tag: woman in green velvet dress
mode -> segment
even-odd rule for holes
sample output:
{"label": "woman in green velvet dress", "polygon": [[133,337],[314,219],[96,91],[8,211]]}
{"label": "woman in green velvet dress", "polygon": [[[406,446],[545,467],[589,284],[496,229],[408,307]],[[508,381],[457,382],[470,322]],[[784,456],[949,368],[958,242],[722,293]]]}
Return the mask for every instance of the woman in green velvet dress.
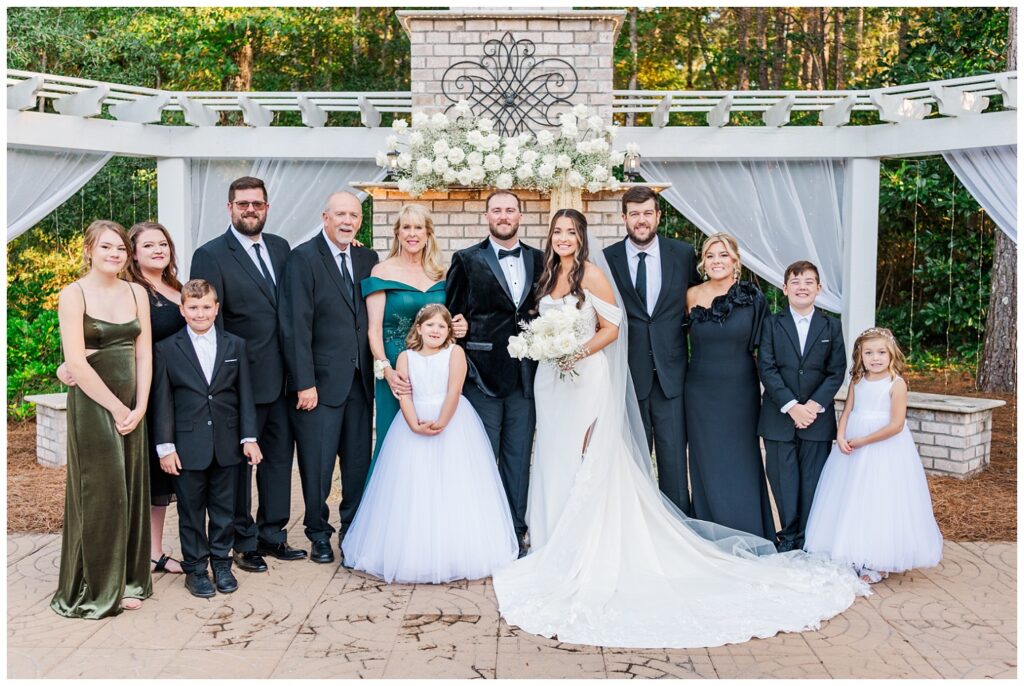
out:
{"label": "woman in green velvet dress", "polygon": [[405,339],[419,309],[430,303],[445,303],[444,270],[431,216],[426,208],[415,203],[403,206],[394,225],[394,237],[388,257],[373,268],[370,276],[362,281],[362,293],[366,299],[369,322],[369,339],[377,380],[375,388],[376,423],[376,441],[370,473],[386,434],[399,409],[397,396],[411,391],[407,380],[395,370],[398,355],[405,349]]}
{"label": "woman in green velvet dress", "polygon": [[62,345],[68,368],[77,384],[67,391],[67,480],[59,583],[50,605],[54,612],[67,617],[96,619],[139,608],[143,599],[151,596],[148,458],[145,419],[152,372],[152,354],[148,296],[142,286],[121,280],[131,249],[125,229],[114,222],[102,220],[93,222],[85,231],[84,250],[90,269],[84,277],[61,290],[58,308]]}

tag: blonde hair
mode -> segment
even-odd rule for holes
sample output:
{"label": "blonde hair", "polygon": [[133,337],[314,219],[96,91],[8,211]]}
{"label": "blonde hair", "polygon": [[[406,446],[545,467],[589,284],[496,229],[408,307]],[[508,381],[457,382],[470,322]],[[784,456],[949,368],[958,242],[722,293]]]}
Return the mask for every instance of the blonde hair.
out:
{"label": "blonde hair", "polygon": [[906,362],[905,357],[891,331],[884,327],[874,327],[866,330],[859,335],[855,341],[852,356],[851,383],[856,384],[866,373],[862,358],[863,345],[870,340],[882,340],[891,357],[888,371],[891,378],[904,376],[906,369]]}
{"label": "blonde hair", "polygon": [[440,315],[444,320],[448,328],[448,336],[441,348],[446,348],[455,341],[452,317],[449,311],[443,304],[433,303],[423,306],[418,312],[406,338],[406,348],[417,352],[423,348],[423,339],[417,330],[423,323],[435,316]]}
{"label": "blonde hair", "polygon": [[742,265],[738,243],[732,235],[724,232],[720,232],[709,235],[704,241],[701,248],[700,259],[696,269],[702,278],[708,278],[704,267],[704,263],[706,259],[706,254],[710,247],[717,243],[723,243],[728,254],[734,259],[736,263],[734,267],[734,277],[738,280],[740,276]]}
{"label": "blonde hair", "polygon": [[131,261],[131,257],[133,252],[131,242],[126,231],[122,225],[111,220],[95,220],[85,229],[83,241],[83,273],[89,271],[92,267],[90,254],[102,234],[109,230],[117,234],[122,241],[126,249],[126,262],[118,276],[123,277]]}
{"label": "blonde hair", "polygon": [[398,238],[399,232],[404,220],[410,218],[423,224],[426,230],[427,240],[422,257],[422,267],[426,275],[436,282],[445,277],[445,271],[442,261],[442,255],[436,240],[432,216],[427,208],[422,205],[411,203],[403,206],[400,211],[393,227],[393,240],[388,258],[394,257],[401,254],[401,245]]}

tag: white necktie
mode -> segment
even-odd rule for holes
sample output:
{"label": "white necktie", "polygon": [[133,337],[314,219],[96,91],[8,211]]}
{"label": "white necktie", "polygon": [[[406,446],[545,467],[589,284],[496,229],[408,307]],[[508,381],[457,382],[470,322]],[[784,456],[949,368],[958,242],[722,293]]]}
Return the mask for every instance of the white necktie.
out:
{"label": "white necktie", "polygon": [[215,352],[213,349],[213,340],[206,336],[202,336],[197,339],[200,364],[208,385],[212,380],[212,376],[215,359]]}
{"label": "white necktie", "polygon": [[796,321],[800,347],[800,353],[803,354],[806,347],[807,338],[809,326],[809,318],[805,317],[801,317]]}

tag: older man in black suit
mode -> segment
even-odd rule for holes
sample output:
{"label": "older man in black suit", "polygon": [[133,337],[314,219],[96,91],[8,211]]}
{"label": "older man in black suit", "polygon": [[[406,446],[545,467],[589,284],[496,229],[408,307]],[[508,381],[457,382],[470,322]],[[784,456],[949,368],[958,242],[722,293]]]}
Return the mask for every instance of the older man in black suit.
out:
{"label": "older man in black suit", "polygon": [[285,394],[285,366],[279,338],[278,315],[278,286],[290,249],[286,240],[263,231],[269,208],[268,196],[263,181],[253,177],[240,177],[229,186],[228,202],[231,224],[225,233],[201,246],[193,255],[190,276],[207,280],[220,295],[221,309],[216,326],[245,340],[251,365],[254,370],[253,388],[264,460],[256,474],[259,503],[256,521],[251,516],[251,468],[240,470],[237,488],[235,526],[235,563],[244,570],[258,573],[268,569],[262,555],[270,555],[283,560],[303,559],[307,552],[288,546],[286,528],[290,515],[291,477],[294,447]]}
{"label": "older man in black suit", "polygon": [[687,288],[699,283],[695,250],[689,243],[656,235],[661,216],[656,195],[649,187],[637,186],[627,190],[622,199],[622,216],[628,236],[624,239],[607,247],[604,252],[624,305],[628,321],[628,362],[649,446],[655,453],[658,471],[659,488],[683,513],[692,514],[688,488],[685,418],[683,392],[687,363],[686,332],[684,328]]}
{"label": "older man in black suit", "polygon": [[296,433],[299,466],[305,509],[304,523],[306,536],[311,540],[311,560],[327,564],[334,560],[330,539],[335,530],[330,523],[326,501],[330,492],[335,462],[340,460],[342,491],[339,530],[339,547],[358,507],[369,470],[372,437],[373,359],[369,346],[367,310],[359,286],[379,260],[374,251],[351,244],[362,223],[361,203],[352,193],[340,192],[330,195],[323,213],[323,231],[291,252],[282,281],[281,329],[289,375],[288,389],[297,393],[297,403],[291,411]]}

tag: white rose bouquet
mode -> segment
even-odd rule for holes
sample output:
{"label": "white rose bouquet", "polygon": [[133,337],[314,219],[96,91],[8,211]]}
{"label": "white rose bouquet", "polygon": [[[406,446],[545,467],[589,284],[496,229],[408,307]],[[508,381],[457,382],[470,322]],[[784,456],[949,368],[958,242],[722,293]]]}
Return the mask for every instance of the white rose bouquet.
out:
{"label": "white rose bouquet", "polygon": [[[413,113],[411,123],[397,118],[392,125],[394,132],[386,141],[390,149],[406,148],[398,155],[396,177],[401,191],[416,197],[429,190],[445,191],[452,185],[526,188],[547,191],[567,183],[572,189],[585,189],[592,193],[605,188],[616,190],[621,183],[611,173],[612,168],[623,163],[624,151],[611,149],[618,127],[608,124],[585,105],[579,104],[559,116],[560,128],[540,131],[535,136],[527,131],[511,137],[499,136],[492,119],[475,116],[467,102],[461,100],[447,112],[428,115],[419,111]],[[387,153],[381,150],[376,157],[379,166],[388,166]]]}
{"label": "white rose bouquet", "polygon": [[508,345],[508,352],[513,358],[521,359],[525,358],[556,366],[559,371],[559,378],[564,379],[567,375],[571,378],[579,375],[574,366],[585,354],[584,344],[588,338],[585,323],[579,311],[574,306],[565,306],[551,309],[530,322],[521,324],[522,334],[510,337]]}

